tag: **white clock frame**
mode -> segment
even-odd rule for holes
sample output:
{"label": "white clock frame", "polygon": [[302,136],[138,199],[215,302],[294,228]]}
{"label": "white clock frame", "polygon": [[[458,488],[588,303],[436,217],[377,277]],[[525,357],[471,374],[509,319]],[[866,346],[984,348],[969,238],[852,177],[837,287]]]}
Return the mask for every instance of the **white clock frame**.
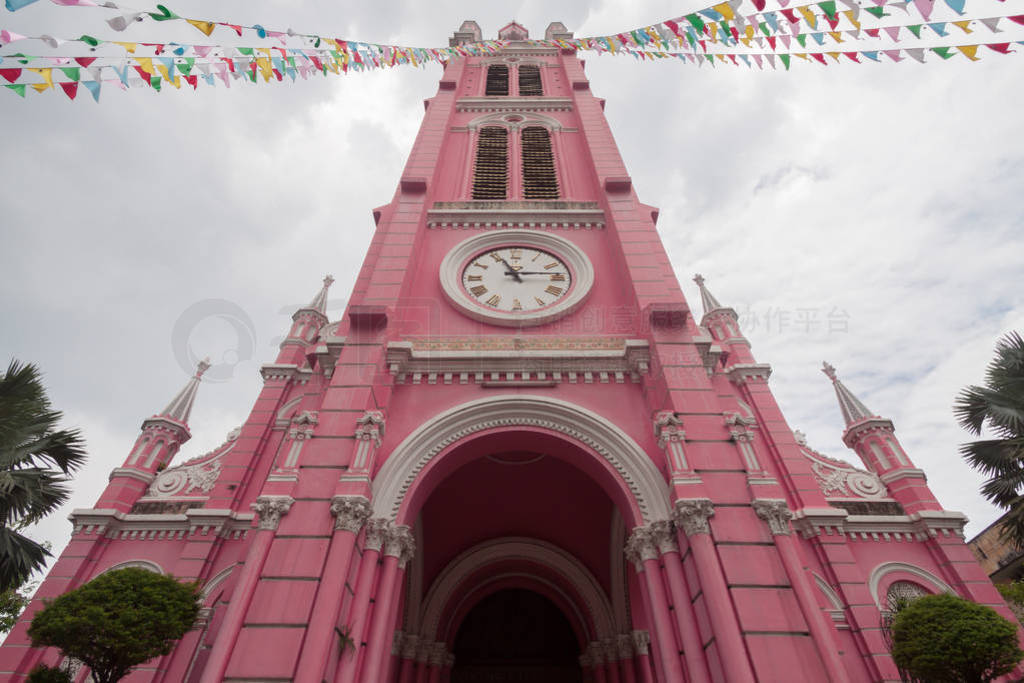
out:
{"label": "white clock frame", "polygon": [[[464,240],[450,250],[441,263],[439,273],[441,286],[446,297],[459,311],[476,320],[506,327],[521,327],[543,325],[570,313],[580,305],[590,293],[594,280],[594,268],[586,254],[569,240],[547,233],[527,230],[507,229],[477,235]],[[569,291],[561,298],[547,307],[526,311],[508,312],[485,308],[466,292],[462,283],[463,271],[472,259],[487,251],[510,246],[520,246],[549,252],[563,261],[570,271],[571,283]]]}

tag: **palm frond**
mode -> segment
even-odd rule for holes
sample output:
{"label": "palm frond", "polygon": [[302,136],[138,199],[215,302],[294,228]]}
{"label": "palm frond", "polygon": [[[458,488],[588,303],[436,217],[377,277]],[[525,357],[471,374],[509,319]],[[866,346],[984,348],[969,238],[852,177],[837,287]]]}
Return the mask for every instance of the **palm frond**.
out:
{"label": "palm frond", "polygon": [[47,558],[50,554],[44,546],[8,528],[0,527],[0,591],[18,587],[26,580],[36,568],[43,566]]}

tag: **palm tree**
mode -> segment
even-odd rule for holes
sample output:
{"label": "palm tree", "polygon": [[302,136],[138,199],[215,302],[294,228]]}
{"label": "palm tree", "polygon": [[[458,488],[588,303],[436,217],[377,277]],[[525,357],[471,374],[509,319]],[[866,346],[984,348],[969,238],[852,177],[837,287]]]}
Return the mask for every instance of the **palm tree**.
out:
{"label": "palm tree", "polygon": [[1004,515],[1003,530],[1004,537],[1015,542],[1019,548],[1024,548],[1024,450],[1024,340],[1018,332],[1011,332],[997,343],[995,357],[986,370],[985,387],[971,386],[963,390],[956,399],[954,411],[960,424],[976,436],[981,436],[984,427],[996,438],[979,440],[964,444],[960,448],[961,453],[970,465],[989,477],[980,490],[988,500],[1009,511]]}
{"label": "palm tree", "polygon": [[84,444],[78,430],[57,430],[61,413],[52,409],[37,366],[12,361],[5,374],[0,375],[0,591],[20,586],[33,571],[43,566],[49,553],[44,546],[18,532],[56,509],[68,499],[67,476],[85,462]]}

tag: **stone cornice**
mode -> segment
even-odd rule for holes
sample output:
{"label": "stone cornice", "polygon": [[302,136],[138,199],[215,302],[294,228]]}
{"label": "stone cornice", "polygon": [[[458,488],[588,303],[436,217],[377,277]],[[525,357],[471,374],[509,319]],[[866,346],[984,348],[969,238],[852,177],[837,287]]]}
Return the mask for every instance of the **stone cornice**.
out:
{"label": "stone cornice", "polygon": [[462,97],[456,101],[456,111],[461,112],[527,111],[572,111],[573,105],[571,98],[563,97]]}
{"label": "stone cornice", "polygon": [[435,345],[431,348],[418,347],[415,341],[389,342],[387,349],[387,363],[390,373],[396,377],[396,383],[426,384],[485,384],[490,385],[530,382],[595,384],[637,382],[649,369],[649,344],[644,340],[623,339],[606,348],[581,348],[577,340],[567,337],[563,346],[549,343],[547,348],[512,346],[502,343],[503,339],[479,341],[478,348],[468,348],[463,344],[453,344],[450,349]]}
{"label": "stone cornice", "polygon": [[860,440],[866,436],[872,434],[884,433],[889,435],[893,434],[895,430],[892,421],[888,419],[879,417],[870,417],[850,425],[844,432],[842,438],[845,445],[852,447]]}
{"label": "stone cornice", "polygon": [[766,381],[769,379],[772,370],[770,365],[766,364],[736,364],[729,367],[725,371],[732,383],[739,384],[743,384],[752,379],[760,379]]}
{"label": "stone cornice", "polygon": [[155,478],[154,474],[132,468],[119,467],[112,470],[108,479],[112,480],[116,477],[123,477],[132,478],[142,482],[148,486]]}
{"label": "stone cornice", "polygon": [[947,537],[955,536],[963,537],[963,529],[967,521],[963,513],[948,511],[922,511],[908,515],[850,515],[847,511],[835,508],[806,508],[794,511],[792,525],[806,538],[822,534],[829,535],[842,535],[863,540],[885,541],[894,540],[924,540],[941,535]]}
{"label": "stone cornice", "polygon": [[881,481],[887,485],[893,482],[903,479],[916,479],[927,482],[927,476],[923,470],[915,468],[901,468],[889,472],[880,476]]}
{"label": "stone cornice", "polygon": [[197,508],[188,510],[182,514],[127,514],[111,509],[76,509],[68,516],[74,526],[73,535],[81,533],[112,538],[143,540],[156,540],[180,538],[197,534],[205,536],[210,535],[226,538],[240,538],[246,534],[255,516],[251,513],[237,513],[230,510]]}
{"label": "stone cornice", "polygon": [[275,380],[289,380],[294,379],[303,384],[307,382],[313,375],[313,370],[306,368],[300,368],[293,364],[281,364],[269,363],[261,366],[260,371],[262,377],[264,381]]}
{"label": "stone cornice", "polygon": [[434,229],[512,228],[599,229],[605,228],[605,213],[596,202],[548,201],[470,201],[456,202],[436,202],[427,213],[427,228]]}

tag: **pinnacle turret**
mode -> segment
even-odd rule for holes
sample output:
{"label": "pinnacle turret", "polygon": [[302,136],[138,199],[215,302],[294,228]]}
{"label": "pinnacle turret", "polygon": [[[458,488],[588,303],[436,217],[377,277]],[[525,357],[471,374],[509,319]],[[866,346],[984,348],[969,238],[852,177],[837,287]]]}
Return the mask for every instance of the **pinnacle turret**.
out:
{"label": "pinnacle turret", "polygon": [[198,363],[195,374],[182,389],[157,416],[175,421],[183,425],[187,425],[198,388],[203,374],[210,366],[210,359],[206,358]]}
{"label": "pinnacle turret", "polygon": [[869,409],[837,378],[835,367],[824,361],[822,371],[832,382],[847,427],[866,419],[879,417]]}
{"label": "pinnacle turret", "polygon": [[305,311],[310,310],[320,314],[326,318],[326,309],[328,290],[335,280],[331,275],[326,275],[323,280],[323,285],[308,306],[298,310]]}
{"label": "pinnacle turret", "polygon": [[693,279],[699,289],[703,308],[705,316],[716,310],[725,309],[726,307],[722,305],[706,287],[704,277],[700,274],[696,274]]}

